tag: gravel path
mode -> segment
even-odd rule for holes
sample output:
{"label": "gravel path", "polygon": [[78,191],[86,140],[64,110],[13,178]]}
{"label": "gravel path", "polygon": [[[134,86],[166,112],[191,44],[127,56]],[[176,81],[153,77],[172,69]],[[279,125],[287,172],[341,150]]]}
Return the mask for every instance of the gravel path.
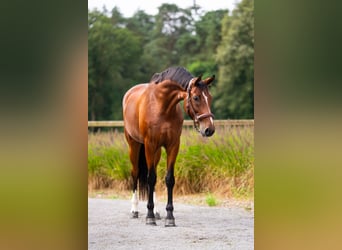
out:
{"label": "gravel path", "polygon": [[88,198],[88,249],[199,249],[253,249],[254,245],[254,216],[253,211],[248,211],[242,208],[236,207],[231,208],[219,207],[212,207],[196,206],[174,203],[174,212],[176,227],[164,227],[164,220],[166,213],[165,209],[162,204],[158,204],[162,219],[157,221],[157,226],[151,226],[145,225],[146,210],[146,206],[145,202],[139,202],[139,219],[130,219],[130,200],[98,199]]}

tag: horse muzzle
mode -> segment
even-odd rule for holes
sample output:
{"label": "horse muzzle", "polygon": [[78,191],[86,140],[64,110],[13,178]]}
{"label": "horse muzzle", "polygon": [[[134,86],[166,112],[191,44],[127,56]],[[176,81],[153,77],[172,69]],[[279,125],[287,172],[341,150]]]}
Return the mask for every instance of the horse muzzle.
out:
{"label": "horse muzzle", "polygon": [[[213,123],[213,121],[214,115],[211,113],[206,113],[208,114],[203,114],[196,117],[198,119],[196,119],[199,124],[199,128],[198,130],[204,138],[205,137],[209,137],[213,135],[215,131],[215,127]],[[211,118],[209,119],[203,120],[206,118]]]}
{"label": "horse muzzle", "polygon": [[204,133],[201,129],[200,133],[201,133],[203,137],[209,137],[213,135],[215,131],[215,128],[206,127],[208,128],[204,129]]}

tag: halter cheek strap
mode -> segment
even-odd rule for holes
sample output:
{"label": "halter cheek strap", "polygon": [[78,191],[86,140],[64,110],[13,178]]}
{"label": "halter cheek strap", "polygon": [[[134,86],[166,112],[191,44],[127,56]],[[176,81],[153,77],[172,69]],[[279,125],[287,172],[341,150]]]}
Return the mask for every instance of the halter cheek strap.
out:
{"label": "halter cheek strap", "polygon": [[188,115],[192,118],[194,122],[194,126],[198,132],[200,131],[199,128],[199,124],[200,120],[210,117],[214,118],[214,115],[211,113],[206,113],[198,115],[194,109],[191,99],[191,89],[195,78],[194,78],[190,80],[187,90],[187,97],[186,110]]}

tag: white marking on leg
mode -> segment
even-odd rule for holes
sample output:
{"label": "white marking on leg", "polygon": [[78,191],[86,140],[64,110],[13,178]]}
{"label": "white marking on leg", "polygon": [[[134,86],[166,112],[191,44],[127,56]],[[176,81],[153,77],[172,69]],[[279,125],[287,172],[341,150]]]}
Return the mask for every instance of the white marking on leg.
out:
{"label": "white marking on leg", "polygon": [[132,204],[131,212],[137,212],[138,210],[138,202],[137,191],[135,190],[134,192],[131,200]]}
{"label": "white marking on leg", "polygon": [[153,194],[154,204],[154,214],[159,213],[159,211],[157,207],[157,203],[156,194],[154,190]]}

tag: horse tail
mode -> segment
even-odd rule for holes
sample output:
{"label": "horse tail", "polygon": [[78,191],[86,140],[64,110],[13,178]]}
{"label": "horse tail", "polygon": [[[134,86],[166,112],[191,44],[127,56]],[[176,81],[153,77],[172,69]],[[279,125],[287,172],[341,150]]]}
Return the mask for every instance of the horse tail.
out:
{"label": "horse tail", "polygon": [[138,173],[139,189],[139,198],[142,199],[146,199],[148,190],[148,186],[147,179],[148,171],[145,153],[145,148],[144,144],[142,144],[140,149],[139,156],[139,160],[138,165],[139,169]]}

